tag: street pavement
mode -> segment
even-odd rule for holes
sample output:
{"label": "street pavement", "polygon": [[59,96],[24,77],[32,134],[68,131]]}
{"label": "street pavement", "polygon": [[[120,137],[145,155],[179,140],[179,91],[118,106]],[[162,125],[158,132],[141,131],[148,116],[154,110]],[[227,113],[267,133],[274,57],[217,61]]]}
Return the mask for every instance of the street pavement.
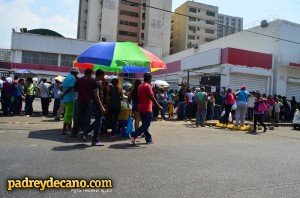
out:
{"label": "street pavement", "polygon": [[[283,127],[257,135],[251,135],[244,132],[232,131],[210,127],[196,128],[188,122],[170,121],[158,121],[153,123],[150,130],[156,143],[148,146],[143,139],[139,139],[140,143],[134,147],[130,145],[128,139],[116,138],[118,139],[103,138],[104,147],[90,147],[88,143],[59,134],[62,122],[54,122],[53,119],[36,117],[22,117],[6,118],[0,117],[0,197],[138,197],[300,197],[300,131],[295,131],[288,127]],[[7,179],[22,179],[26,176],[33,178],[44,179],[52,176],[58,179],[112,179],[114,187],[111,192],[73,192],[69,190],[56,190],[50,189],[43,192],[36,190],[15,190],[11,192],[6,191]]]}

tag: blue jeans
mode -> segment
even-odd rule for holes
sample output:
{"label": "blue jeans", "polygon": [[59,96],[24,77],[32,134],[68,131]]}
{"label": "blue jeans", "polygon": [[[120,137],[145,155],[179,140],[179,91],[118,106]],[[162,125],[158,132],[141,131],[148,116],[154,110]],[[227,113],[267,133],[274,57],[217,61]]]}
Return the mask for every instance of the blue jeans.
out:
{"label": "blue jeans", "polygon": [[60,106],[60,98],[55,98],[54,102],[53,111],[53,115],[56,116],[57,116],[57,112]]}
{"label": "blue jeans", "polygon": [[90,111],[92,115],[93,115],[95,119],[93,123],[86,128],[83,132],[83,134],[87,136],[93,129],[94,131],[93,138],[93,142],[96,143],[99,141],[99,134],[102,122],[102,114],[100,110],[99,109],[98,105],[93,102],[91,102],[90,107]]}
{"label": "blue jeans", "polygon": [[184,120],[185,118],[185,111],[186,105],[184,101],[183,102],[179,102],[178,106],[179,110],[178,119],[180,120]]}
{"label": "blue jeans", "polygon": [[142,134],[143,133],[144,133],[146,142],[151,142],[152,140],[151,134],[149,132],[149,128],[151,124],[152,118],[153,117],[152,112],[149,112],[145,113],[140,113],[141,120],[142,124],[138,129],[135,130],[137,131],[132,132],[131,135],[132,137],[136,138]]}

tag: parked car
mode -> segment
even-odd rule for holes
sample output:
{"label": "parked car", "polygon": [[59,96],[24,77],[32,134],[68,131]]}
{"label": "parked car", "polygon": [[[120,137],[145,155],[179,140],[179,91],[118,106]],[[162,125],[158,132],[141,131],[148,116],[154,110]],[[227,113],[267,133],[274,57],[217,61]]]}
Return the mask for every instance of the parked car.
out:
{"label": "parked car", "polygon": [[300,110],[298,109],[297,109],[294,115],[293,123],[293,127],[296,131],[297,128],[300,128]]}

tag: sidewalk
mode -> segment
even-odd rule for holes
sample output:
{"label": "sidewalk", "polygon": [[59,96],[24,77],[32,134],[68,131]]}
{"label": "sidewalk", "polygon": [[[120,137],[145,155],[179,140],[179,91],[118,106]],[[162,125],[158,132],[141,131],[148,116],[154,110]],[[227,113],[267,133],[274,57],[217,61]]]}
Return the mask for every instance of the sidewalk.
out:
{"label": "sidewalk", "polygon": [[[291,127],[293,126],[291,122],[289,123],[271,123],[265,122],[266,126],[281,127]],[[217,120],[208,120],[210,121],[206,121],[205,125],[210,126],[214,126],[218,123],[220,122]],[[246,126],[248,124],[253,125],[253,122],[247,121],[245,122]],[[192,119],[192,122],[195,122],[195,119]]]}

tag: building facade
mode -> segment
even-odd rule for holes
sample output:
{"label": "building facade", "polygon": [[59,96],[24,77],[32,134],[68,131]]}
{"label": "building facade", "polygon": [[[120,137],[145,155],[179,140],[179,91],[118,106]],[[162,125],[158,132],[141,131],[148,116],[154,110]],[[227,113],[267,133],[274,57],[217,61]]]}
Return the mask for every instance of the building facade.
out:
{"label": "building facade", "polygon": [[170,48],[170,39],[169,41],[171,26],[171,14],[154,8],[162,8],[170,11],[172,7],[172,0],[103,0],[80,0],[78,24],[78,30],[77,35],[78,39],[82,39],[95,42],[102,41],[104,42],[127,41],[138,43],[143,46],[151,48],[160,48],[161,54],[156,54],[160,56],[169,54]]}
{"label": "building facade", "polygon": [[217,31],[218,11],[218,7],[196,2],[191,1],[187,1],[175,10],[175,13],[173,17],[174,24],[173,31],[171,34],[173,37],[173,47],[172,52],[174,53],[182,51],[191,48],[196,48],[200,45],[217,39]]}
{"label": "building facade", "polygon": [[217,33],[217,37],[218,39],[228,35],[235,34],[233,33],[239,32],[243,30],[243,18],[239,17],[231,16],[222,14],[218,14],[218,23],[217,28],[218,26]]}
{"label": "building facade", "polygon": [[276,20],[265,25],[259,26],[230,35],[205,44],[200,45],[198,49],[188,49],[164,58],[168,68],[167,70],[155,73],[154,79],[164,79],[178,85],[182,82],[188,82],[192,86],[198,86],[202,85],[215,88],[220,90],[228,88],[239,89],[241,85],[247,85],[249,91],[260,91],[261,93],[281,95],[291,99],[294,95],[299,102],[300,100],[300,25],[295,23],[283,20]]}

